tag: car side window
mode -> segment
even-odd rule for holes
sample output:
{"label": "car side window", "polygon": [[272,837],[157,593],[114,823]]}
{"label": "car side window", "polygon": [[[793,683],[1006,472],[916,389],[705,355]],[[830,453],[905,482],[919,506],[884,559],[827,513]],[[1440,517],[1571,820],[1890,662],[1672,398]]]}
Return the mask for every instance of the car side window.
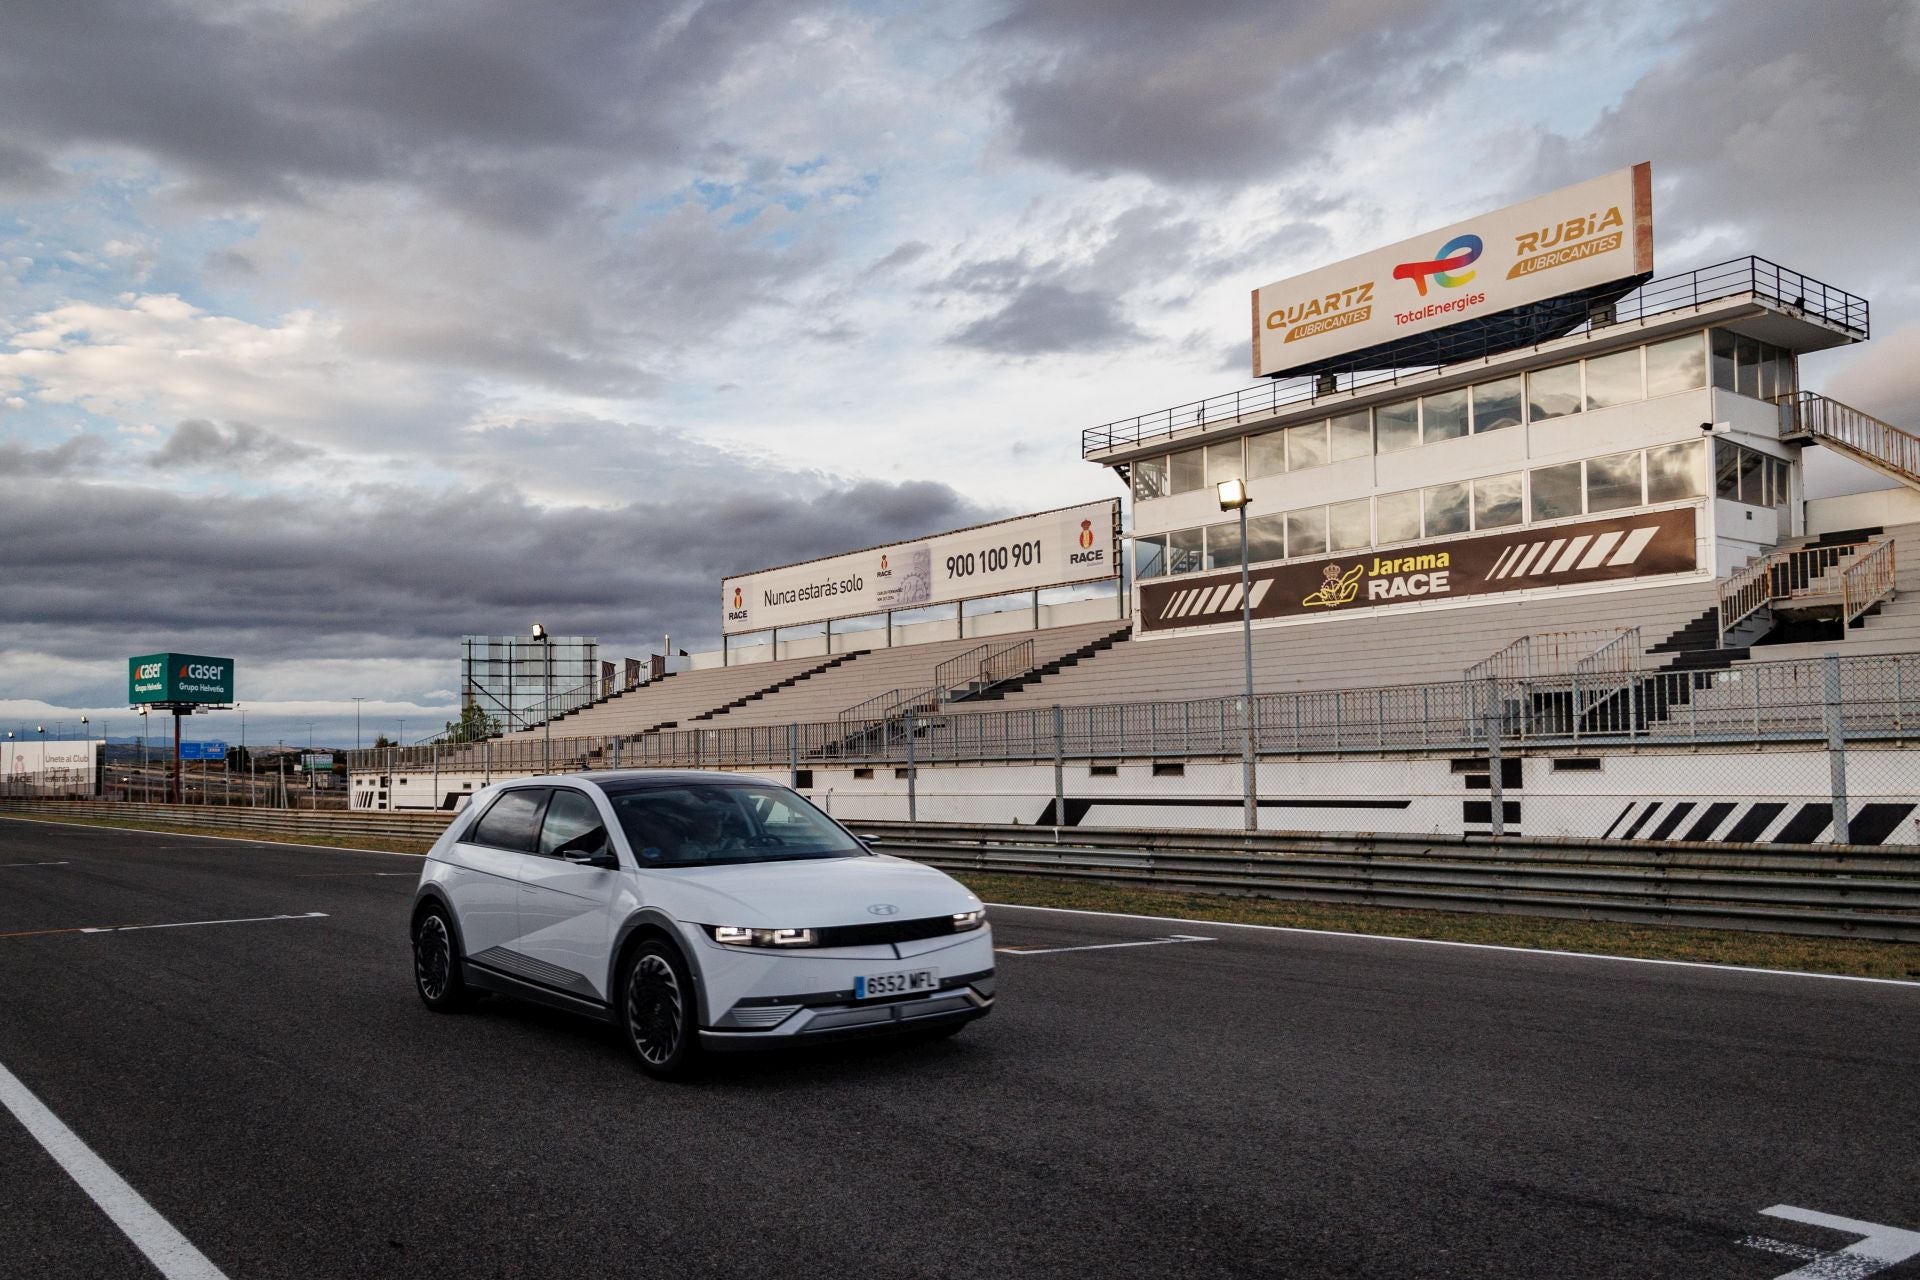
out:
{"label": "car side window", "polygon": [[596,808],[590,798],[578,791],[562,788],[554,791],[546,809],[539,842],[539,853],[556,857],[569,852],[593,852],[608,844],[607,833]]}
{"label": "car side window", "polygon": [[526,852],[534,851],[541,826],[541,815],[547,801],[548,791],[544,788],[523,788],[503,792],[477,822],[468,838],[470,842],[497,848]]}

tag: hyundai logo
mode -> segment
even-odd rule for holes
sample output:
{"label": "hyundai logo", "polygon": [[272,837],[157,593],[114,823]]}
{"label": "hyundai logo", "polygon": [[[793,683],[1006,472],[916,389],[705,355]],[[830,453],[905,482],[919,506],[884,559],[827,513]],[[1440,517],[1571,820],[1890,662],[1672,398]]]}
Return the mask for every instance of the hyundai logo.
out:
{"label": "hyundai logo", "polygon": [[871,904],[867,909],[870,914],[877,916],[890,916],[898,914],[899,909],[896,905],[888,903]]}

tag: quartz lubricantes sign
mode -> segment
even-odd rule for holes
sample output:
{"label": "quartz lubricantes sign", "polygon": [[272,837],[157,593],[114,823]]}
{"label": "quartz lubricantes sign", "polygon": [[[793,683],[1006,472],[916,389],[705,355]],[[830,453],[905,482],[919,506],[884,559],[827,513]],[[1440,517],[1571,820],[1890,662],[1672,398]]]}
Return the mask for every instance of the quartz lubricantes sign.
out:
{"label": "quartz lubricantes sign", "polygon": [[198,704],[223,705],[234,702],[235,663],[233,658],[171,653],[159,653],[129,659],[129,702],[135,705]]}

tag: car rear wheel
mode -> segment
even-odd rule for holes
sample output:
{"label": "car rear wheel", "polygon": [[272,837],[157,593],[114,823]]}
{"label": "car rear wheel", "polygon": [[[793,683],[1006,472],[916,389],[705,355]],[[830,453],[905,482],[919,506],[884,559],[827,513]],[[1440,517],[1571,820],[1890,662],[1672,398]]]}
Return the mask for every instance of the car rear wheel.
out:
{"label": "car rear wheel", "polygon": [[461,976],[451,926],[443,909],[436,905],[422,912],[415,922],[413,932],[414,967],[417,993],[428,1008],[436,1012],[454,1012],[468,1006],[471,996]]}
{"label": "car rear wheel", "polygon": [[661,1079],[683,1079],[693,1072],[699,1052],[693,989],[683,961],[674,948],[660,941],[648,941],[637,947],[629,961],[624,983],[623,1022],[626,1038],[644,1072]]}

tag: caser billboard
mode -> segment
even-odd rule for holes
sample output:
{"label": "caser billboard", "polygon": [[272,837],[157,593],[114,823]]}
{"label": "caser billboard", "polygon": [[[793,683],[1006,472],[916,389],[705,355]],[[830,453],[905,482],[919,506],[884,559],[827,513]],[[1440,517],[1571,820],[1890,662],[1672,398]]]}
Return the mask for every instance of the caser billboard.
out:
{"label": "caser billboard", "polygon": [[917,542],[899,543],[723,579],[723,633],[731,635],[1112,578],[1119,574],[1119,500],[1108,499],[940,534]]}
{"label": "caser billboard", "polygon": [[129,702],[135,705],[171,704],[197,704],[224,705],[234,702],[234,659],[175,653],[160,653],[131,658],[129,662]]}
{"label": "caser billboard", "polygon": [[1650,164],[1645,162],[1254,290],[1252,347],[1254,375],[1264,377],[1312,368],[1341,355],[1489,317],[1554,298],[1647,275],[1653,268]]}

